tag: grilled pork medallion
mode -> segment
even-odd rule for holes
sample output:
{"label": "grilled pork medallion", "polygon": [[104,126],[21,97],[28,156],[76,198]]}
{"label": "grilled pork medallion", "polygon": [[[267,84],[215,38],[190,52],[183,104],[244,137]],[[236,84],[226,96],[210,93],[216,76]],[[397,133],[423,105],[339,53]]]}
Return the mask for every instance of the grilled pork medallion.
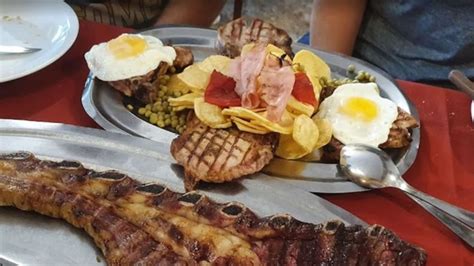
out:
{"label": "grilled pork medallion", "polygon": [[272,44],[284,50],[286,54],[292,56],[293,54],[291,47],[292,41],[291,37],[285,31],[259,19],[254,19],[247,23],[243,18],[239,18],[224,25],[218,29],[217,44],[221,54],[234,58],[241,54],[242,47],[246,44],[254,42],[265,44]]}
{"label": "grilled pork medallion", "polygon": [[174,192],[158,184],[142,184],[123,174],[116,172],[97,172],[83,167],[80,163],[68,161],[56,162],[39,160],[30,153],[0,154],[0,205],[33,211],[49,216],[63,219],[75,226],[84,229],[94,240],[103,253],[109,265],[201,265],[205,264],[220,265],[423,265],[427,261],[424,251],[401,240],[390,231],[377,224],[366,228],[357,225],[347,226],[337,221],[317,225],[301,222],[287,215],[277,215],[265,218],[259,218],[242,204],[232,203],[219,204],[196,192],[182,194]]}
{"label": "grilled pork medallion", "polygon": [[268,164],[273,157],[273,153],[278,142],[278,134],[268,134],[264,135],[254,134],[233,129],[217,129],[211,128],[204,124],[192,113],[188,119],[186,129],[182,134],[172,141],[171,148],[171,153],[178,163],[184,167],[185,173],[185,189],[188,191],[193,190],[200,180],[208,182],[218,183],[227,182],[240,177],[260,171],[264,166]]}

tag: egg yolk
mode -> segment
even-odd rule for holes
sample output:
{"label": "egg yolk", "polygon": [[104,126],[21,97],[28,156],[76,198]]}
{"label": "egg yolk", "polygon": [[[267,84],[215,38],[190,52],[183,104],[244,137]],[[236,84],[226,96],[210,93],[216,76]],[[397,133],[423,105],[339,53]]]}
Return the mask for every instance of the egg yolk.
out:
{"label": "egg yolk", "polygon": [[114,56],[118,59],[123,59],[136,56],[142,53],[148,46],[146,42],[143,38],[136,36],[125,35],[112,40],[108,42],[108,48]]}
{"label": "egg yolk", "polygon": [[340,111],[344,114],[353,118],[368,122],[373,120],[377,116],[378,110],[377,105],[371,100],[365,98],[359,97],[351,97],[340,107]]}

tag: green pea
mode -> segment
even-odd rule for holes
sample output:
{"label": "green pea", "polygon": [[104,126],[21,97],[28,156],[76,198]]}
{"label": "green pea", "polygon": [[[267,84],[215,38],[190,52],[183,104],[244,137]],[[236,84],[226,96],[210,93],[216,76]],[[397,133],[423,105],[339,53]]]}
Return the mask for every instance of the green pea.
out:
{"label": "green pea", "polygon": [[169,69],[169,70],[171,73],[175,73],[176,72],[176,68],[173,66],[172,65]]}
{"label": "green pea", "polygon": [[154,113],[152,113],[149,118],[149,122],[153,124],[156,124],[158,119],[157,115]]}
{"label": "green pea", "polygon": [[181,92],[177,91],[175,91],[174,94],[175,97],[180,97],[182,95]]}
{"label": "green pea", "polygon": [[138,109],[138,114],[143,115],[146,113],[146,109],[142,107]]}
{"label": "green pea", "polygon": [[373,76],[370,76],[369,81],[371,82],[375,82],[376,80],[377,79]]}
{"label": "green pea", "polygon": [[145,113],[145,117],[148,117],[146,118],[151,117],[149,116],[153,113],[149,110],[148,109]]}
{"label": "green pea", "polygon": [[151,104],[147,104],[145,107],[146,110],[151,110],[152,106]]}

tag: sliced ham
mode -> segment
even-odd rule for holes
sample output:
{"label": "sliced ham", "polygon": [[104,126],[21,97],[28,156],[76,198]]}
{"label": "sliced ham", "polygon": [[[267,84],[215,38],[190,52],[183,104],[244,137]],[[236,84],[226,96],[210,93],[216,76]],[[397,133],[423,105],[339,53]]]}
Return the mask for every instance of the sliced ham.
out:
{"label": "sliced ham", "polygon": [[295,75],[290,65],[281,67],[276,58],[269,57],[266,62],[258,78],[258,94],[266,106],[267,112],[267,118],[271,121],[276,122],[280,121],[282,115],[285,109],[292,92],[295,81]]}
{"label": "sliced ham", "polygon": [[257,108],[260,104],[260,98],[257,92],[257,78],[261,71],[264,65],[266,56],[265,47],[262,45],[257,45],[248,52],[240,57],[233,59],[229,67],[230,76],[236,81],[235,91],[241,98],[241,105],[246,108],[252,109]]}

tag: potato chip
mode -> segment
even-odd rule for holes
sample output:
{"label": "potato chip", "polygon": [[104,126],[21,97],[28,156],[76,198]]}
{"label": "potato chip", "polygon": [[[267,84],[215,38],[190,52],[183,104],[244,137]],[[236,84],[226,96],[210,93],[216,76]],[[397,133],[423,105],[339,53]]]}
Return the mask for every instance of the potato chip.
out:
{"label": "potato chip", "polygon": [[227,118],[222,115],[222,109],[215,105],[205,102],[203,97],[198,98],[194,99],[194,109],[195,113],[199,120],[210,127],[215,128],[229,128],[232,124]]}
{"label": "potato chip", "polygon": [[275,154],[280,157],[286,159],[298,159],[308,154],[309,152],[307,151],[302,147],[293,139],[292,135],[280,135],[278,147],[277,148]]}
{"label": "potato chip", "polygon": [[177,74],[177,77],[187,85],[192,88],[193,91],[204,91],[206,88],[208,84],[210,76],[210,72],[207,72],[203,70],[199,67],[199,63],[195,63],[195,64],[189,66],[184,69],[182,73]]}
{"label": "potato chip", "polygon": [[332,135],[332,127],[330,123],[327,119],[323,119],[315,117],[311,118],[315,124],[318,128],[319,132],[319,135],[318,140],[314,148],[314,149],[318,149],[324,146],[330,142]]}
{"label": "potato chip", "polygon": [[309,78],[313,86],[316,97],[318,100],[320,95],[321,87],[319,81],[322,77],[328,80],[331,78],[331,72],[329,66],[320,58],[316,55],[310,51],[306,50],[301,50],[297,52],[292,62],[299,67],[297,68],[302,68]]}
{"label": "potato chip", "polygon": [[173,107],[172,110],[176,112],[181,111],[187,109],[193,109],[194,107],[194,105],[190,106],[183,106]]}
{"label": "potato chip", "polygon": [[304,114],[310,117],[314,112],[315,110],[315,108],[309,104],[304,103],[299,101],[295,98],[292,96],[291,95],[287,103],[286,110],[287,110],[291,113],[295,114],[296,115]]}
{"label": "potato chip", "polygon": [[308,153],[312,151],[316,144],[318,140],[319,136],[319,132],[318,128],[311,118],[305,115],[299,115],[294,121],[292,136],[296,143],[297,143]]}
{"label": "potato chip", "polygon": [[230,117],[230,118],[234,123],[243,125],[248,128],[250,128],[259,132],[259,134],[263,134],[270,133],[271,131],[265,128],[258,125],[253,124],[250,122],[246,120],[233,116]]}
{"label": "potato chip", "polygon": [[231,107],[223,110],[222,114],[229,116],[234,116],[248,120],[252,123],[263,127],[274,132],[285,134],[291,134],[293,128],[290,126],[285,127],[280,125],[277,123],[272,122],[262,115],[254,112],[248,109],[241,107]]}
{"label": "potato chip", "polygon": [[177,91],[182,93],[186,93],[190,91],[194,91],[197,89],[195,88],[190,86],[184,82],[179,78],[177,74],[172,74],[174,75],[171,75],[169,80],[166,85],[170,91]]}
{"label": "potato chip", "polygon": [[211,73],[215,70],[227,76],[229,76],[229,70],[228,70],[231,59],[231,58],[225,56],[219,55],[211,55],[205,59],[198,65],[201,70]]}
{"label": "potato chip", "polygon": [[184,106],[189,106],[193,107],[194,105],[194,100],[197,98],[202,98],[204,94],[200,93],[189,93],[187,94],[186,94],[176,98],[169,98],[168,101],[170,105],[171,106],[175,107]]}
{"label": "potato chip", "polygon": [[245,124],[243,124],[237,121],[233,121],[235,125],[236,125],[239,130],[251,133],[260,134],[265,134],[269,133],[269,131],[265,129],[264,130],[260,130],[253,127],[250,127]]}
{"label": "potato chip", "polygon": [[[283,55],[286,54],[282,49],[272,44],[268,44],[266,47],[266,52],[267,54],[275,56],[279,58]],[[290,63],[291,65],[291,59],[287,54],[284,59]]]}
{"label": "potato chip", "polygon": [[318,162],[322,160],[323,151],[322,148],[316,148],[318,149],[314,149],[314,150],[303,157],[299,159],[300,161],[313,162]]}

